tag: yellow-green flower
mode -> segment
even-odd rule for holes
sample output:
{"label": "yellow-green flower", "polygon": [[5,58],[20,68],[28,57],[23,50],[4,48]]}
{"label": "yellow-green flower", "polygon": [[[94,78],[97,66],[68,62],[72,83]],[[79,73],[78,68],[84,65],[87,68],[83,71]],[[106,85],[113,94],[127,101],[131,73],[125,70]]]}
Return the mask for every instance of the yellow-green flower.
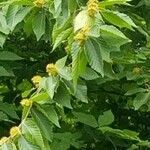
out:
{"label": "yellow-green flower", "polygon": [[74,39],[75,39],[75,42],[76,40],[79,44],[80,45],[85,44],[83,43],[87,40],[89,31],[90,31],[90,28],[87,26],[86,26],[82,28],[76,35]]}
{"label": "yellow-green flower", "polygon": [[94,16],[97,11],[98,13],[99,7],[98,3],[99,4],[98,0],[89,0],[87,4],[87,7],[89,16],[93,17]]}
{"label": "yellow-green flower", "polygon": [[36,7],[42,8],[46,2],[45,0],[37,0],[33,2]]}
{"label": "yellow-green flower", "polygon": [[35,86],[37,88],[38,88],[40,83],[42,79],[42,77],[38,75],[34,76],[31,80]]}
{"label": "yellow-green flower", "polygon": [[14,128],[13,126],[10,130],[10,137],[14,137],[21,134],[20,128],[16,126]]}
{"label": "yellow-green flower", "polygon": [[58,75],[58,72],[56,67],[55,64],[51,63],[50,65],[49,63],[46,67],[46,71],[49,75],[56,76]]}
{"label": "yellow-green flower", "polygon": [[138,67],[134,67],[136,68],[133,68],[133,72],[132,70],[133,74],[137,74],[137,75],[141,73],[142,71],[142,69]]}
{"label": "yellow-green flower", "polygon": [[19,103],[24,107],[28,107],[32,106],[33,103],[34,102],[28,99],[24,99]]}

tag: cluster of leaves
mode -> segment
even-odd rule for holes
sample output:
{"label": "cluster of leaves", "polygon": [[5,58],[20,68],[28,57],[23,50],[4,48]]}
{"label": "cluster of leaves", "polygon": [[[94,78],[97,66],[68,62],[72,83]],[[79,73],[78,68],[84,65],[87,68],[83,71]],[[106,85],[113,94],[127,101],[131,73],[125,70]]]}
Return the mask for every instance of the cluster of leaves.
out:
{"label": "cluster of leaves", "polygon": [[82,150],[89,149],[97,150],[101,149],[106,150],[116,149],[127,150],[135,150],[139,149],[146,150],[150,149],[150,62],[150,1],[146,0],[105,0],[101,1],[95,0],[7,0],[1,0],[0,7],[0,47],[1,45],[0,55],[0,150],[59,150],[78,149]]}

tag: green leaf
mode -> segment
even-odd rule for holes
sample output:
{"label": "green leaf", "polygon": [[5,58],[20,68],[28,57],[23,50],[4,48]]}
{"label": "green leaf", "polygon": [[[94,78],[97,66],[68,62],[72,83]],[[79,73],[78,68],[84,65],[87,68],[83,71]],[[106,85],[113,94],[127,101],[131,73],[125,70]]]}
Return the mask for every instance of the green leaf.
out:
{"label": "green leaf", "polygon": [[139,108],[145,104],[147,104],[147,103],[150,99],[150,92],[146,93],[141,93],[137,94],[137,95],[133,101],[133,105],[135,109],[136,110],[141,109]]}
{"label": "green leaf", "polygon": [[68,7],[69,15],[75,12],[78,7],[77,5],[77,1],[75,0],[76,1],[68,0]]}
{"label": "green leaf", "polygon": [[0,148],[0,150],[17,150],[17,148],[14,143],[7,143],[3,144]]}
{"label": "green leaf", "polygon": [[43,105],[43,107],[42,107],[45,111],[46,113],[44,114],[47,114],[47,118],[50,118],[48,119],[58,127],[60,128],[59,119],[57,113],[54,108],[53,106]]}
{"label": "green leaf", "polygon": [[55,95],[54,100],[59,104],[65,107],[72,109],[71,103],[70,100],[71,102],[71,97],[69,92],[68,91],[66,87],[63,83],[60,83],[60,86],[59,86],[56,94]]}
{"label": "green leaf", "polygon": [[32,108],[31,111],[31,113],[36,123],[40,129],[42,134],[47,140],[52,141],[53,137],[52,132],[52,126],[50,122],[44,114],[40,112],[37,108]]}
{"label": "green leaf", "polygon": [[85,53],[87,57],[89,64],[91,67],[92,68],[103,76],[104,76],[103,63],[102,57],[99,45],[96,41],[88,39],[85,44]]}
{"label": "green leaf", "polygon": [[6,114],[12,118],[16,119],[20,119],[19,118],[15,110],[16,109],[15,106],[11,105],[12,104],[4,103],[0,102],[0,111],[2,111]]}
{"label": "green leaf", "polygon": [[126,2],[130,2],[132,0],[105,0],[107,1],[102,1],[99,3],[100,7],[104,7],[113,5],[117,4],[130,5]]}
{"label": "green leaf", "polygon": [[86,80],[93,80],[99,78],[99,75],[92,69],[88,67],[87,66],[85,73],[82,74],[81,77]]}
{"label": "green leaf", "polygon": [[83,10],[79,12],[79,13],[76,17],[74,21],[74,32],[78,31],[79,30],[85,26],[86,23],[87,25],[88,19],[88,14],[86,10]]}
{"label": "green leaf", "polygon": [[104,65],[104,72],[105,76],[109,78],[109,79],[118,80],[118,78],[113,69],[113,65],[109,63],[105,62]]}
{"label": "green leaf", "polygon": [[71,16],[63,20],[61,18],[59,23],[59,21],[57,22],[56,23],[53,28],[52,37],[53,41],[55,41],[58,35],[62,32],[68,29],[68,27],[69,29],[71,24],[72,18]]}
{"label": "green leaf", "polygon": [[99,27],[105,23],[101,22],[103,21],[99,19],[99,21],[97,18],[98,21],[95,20],[95,23],[94,20],[92,24],[91,22],[92,26],[92,28],[91,26],[89,33],[88,31],[88,36],[91,37],[95,37],[96,38],[100,37],[100,30],[99,29],[101,28]]}
{"label": "green leaf", "polygon": [[113,24],[121,28],[125,28],[124,27],[129,29],[132,30],[134,29],[132,27],[138,28],[137,27],[131,19],[130,17],[123,13],[122,13],[115,11],[104,10],[102,11],[101,12],[104,18],[112,24]]}
{"label": "green leaf", "polygon": [[72,31],[72,28],[70,28],[66,30],[61,32],[56,38],[54,42],[53,50],[55,50],[58,46],[64,42],[64,40],[66,40],[68,38]]}
{"label": "green leaf", "polygon": [[0,33],[0,45],[3,49],[3,46],[6,40],[6,35],[2,33]]}
{"label": "green leaf", "polygon": [[112,63],[111,54],[112,51],[119,51],[120,50],[120,46],[116,45],[111,45],[106,41],[102,39],[100,39],[99,42],[99,44],[102,56],[103,60],[109,63]]}
{"label": "green leaf", "polygon": [[85,103],[88,103],[87,90],[87,86],[85,84],[81,83],[82,84],[78,84],[77,87],[75,97],[81,101]]}
{"label": "green leaf", "polygon": [[147,89],[141,88],[134,88],[130,90],[125,93],[125,95],[129,96],[132,95],[139,93],[142,93],[147,91]]}
{"label": "green leaf", "polygon": [[2,66],[0,66],[0,77],[9,76],[7,77],[13,76]]}
{"label": "green leaf", "polygon": [[106,126],[111,124],[114,120],[114,116],[112,112],[110,111],[112,110],[109,110],[104,112],[103,111],[103,115],[100,115],[98,119],[99,126]]}
{"label": "green leaf", "polygon": [[136,145],[140,146],[150,148],[150,142],[148,141],[141,141]]}
{"label": "green leaf", "polygon": [[32,119],[26,119],[28,120],[23,121],[21,127],[23,136],[29,141],[34,144],[37,145],[42,149],[44,149],[44,143],[43,138],[41,134],[40,130],[36,124]]}
{"label": "green leaf", "polygon": [[18,144],[19,150],[35,150],[33,149],[37,150],[39,150],[41,149],[37,146],[32,144],[28,141],[22,136],[18,139]]}
{"label": "green leaf", "polygon": [[19,56],[12,52],[6,51],[1,51],[0,54],[1,57],[0,58],[1,61],[13,61],[22,60],[23,58]]}
{"label": "green leaf", "polygon": [[18,23],[22,22],[26,16],[31,10],[31,7],[21,7],[17,5],[9,5],[6,16],[7,23],[11,31],[13,31]]}
{"label": "green leaf", "polygon": [[72,80],[71,72],[71,68],[69,67],[65,67],[59,70],[58,71],[58,72],[60,76],[60,77],[64,78],[64,79],[69,81]]}
{"label": "green leaf", "polygon": [[54,140],[56,141],[53,141],[52,145],[51,143],[51,150],[68,150],[70,147],[70,142],[66,141]]}
{"label": "green leaf", "polygon": [[32,15],[31,15],[26,19],[25,19],[24,23],[25,21],[24,26],[24,32],[28,35],[26,36],[30,36],[33,32],[32,25],[32,19],[34,14]]}
{"label": "green leaf", "polygon": [[62,10],[62,0],[54,0],[54,10],[56,11],[53,12],[54,18],[57,18],[60,14]]}
{"label": "green leaf", "polygon": [[32,86],[32,85],[28,80],[24,79],[18,86],[17,84],[17,89],[21,91],[22,92],[29,90],[31,90]]}
{"label": "green leaf", "polygon": [[80,141],[81,135],[81,133],[77,133],[66,132],[62,133],[55,133],[54,137],[54,141],[51,145],[51,149],[54,150],[67,150],[71,147],[69,146],[73,146],[78,149],[79,149],[83,146],[80,144],[84,144]]}
{"label": "green leaf", "polygon": [[78,112],[73,112],[74,115],[77,119],[77,121],[90,126],[94,128],[98,127],[98,124],[94,116],[89,114]]}
{"label": "green leaf", "polygon": [[1,111],[0,112],[0,122],[3,121],[9,120],[7,115]]}
{"label": "green leaf", "polygon": [[76,87],[78,79],[82,73],[83,74],[85,72],[87,61],[83,50],[77,43],[73,43],[72,48],[71,55],[72,53],[72,74],[74,86]]}
{"label": "green leaf", "polygon": [[8,2],[10,3],[8,4],[18,5],[22,5],[29,6],[33,5],[32,1],[26,0],[13,0]]}
{"label": "green leaf", "polygon": [[110,45],[114,45],[120,47],[120,46],[125,44],[129,42],[131,42],[131,40],[127,38],[124,34],[115,27],[110,25],[102,25],[100,28],[100,33],[102,38]]}
{"label": "green leaf", "polygon": [[42,36],[45,32],[45,14],[42,10],[42,12],[38,13],[35,14],[33,19],[32,22],[32,27],[37,39],[38,42]]}
{"label": "green leaf", "polygon": [[43,78],[40,84],[40,87],[44,89],[49,95],[52,100],[54,95],[54,94],[57,89],[58,83],[58,79],[59,78],[50,76],[46,78]]}
{"label": "green leaf", "polygon": [[4,34],[8,35],[9,34],[9,30],[6,20],[6,18],[3,13],[0,13],[0,32],[2,32]]}
{"label": "green leaf", "polygon": [[125,130],[113,129],[109,127],[101,127],[99,128],[102,132],[102,133],[113,137],[117,137],[123,139],[136,141],[140,141],[139,136],[138,138],[138,133],[130,130]]}
{"label": "green leaf", "polygon": [[65,67],[66,62],[67,60],[67,56],[63,57],[63,58],[58,60],[55,64],[56,67],[58,71],[58,73],[60,76],[61,77],[67,80],[72,80],[71,74],[71,70],[70,67]]}
{"label": "green leaf", "polygon": [[66,62],[67,60],[67,56],[64,57],[58,60],[57,61],[55,64],[56,68],[59,70],[65,67]]}
{"label": "green leaf", "polygon": [[29,99],[31,99],[31,100],[37,103],[42,104],[46,103],[49,99],[50,100],[49,94],[47,92],[44,92],[37,94]]}
{"label": "green leaf", "polygon": [[46,118],[47,116],[47,119],[58,127],[60,128],[59,119],[57,113],[52,105],[45,105],[47,104],[43,105],[40,107],[41,106],[37,107],[40,112],[41,110],[41,114],[42,112],[45,116]]}

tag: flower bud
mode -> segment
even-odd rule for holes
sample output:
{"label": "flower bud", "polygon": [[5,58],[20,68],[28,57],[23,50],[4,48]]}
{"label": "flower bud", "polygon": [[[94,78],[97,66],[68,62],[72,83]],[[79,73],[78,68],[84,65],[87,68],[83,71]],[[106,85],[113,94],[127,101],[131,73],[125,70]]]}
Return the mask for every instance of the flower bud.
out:
{"label": "flower bud", "polygon": [[31,80],[35,86],[37,88],[38,88],[40,83],[42,79],[42,77],[38,75],[36,76],[34,76]]}
{"label": "flower bud", "polygon": [[44,6],[45,2],[45,0],[37,0],[33,2],[36,7],[42,8]]}
{"label": "flower bud", "polygon": [[32,106],[33,103],[34,102],[28,99],[24,99],[19,103],[24,107],[28,107]]}
{"label": "flower bud", "polygon": [[20,128],[16,126],[14,128],[13,126],[10,130],[10,137],[14,137],[21,134]]}
{"label": "flower bud", "polygon": [[55,65],[52,63],[50,65],[49,63],[46,67],[46,71],[49,75],[56,76],[58,75],[58,72]]}
{"label": "flower bud", "polygon": [[88,37],[88,33],[90,30],[91,29],[87,26],[86,26],[82,28],[76,35],[74,39],[76,40],[74,41],[76,41],[80,44],[78,45],[83,45],[85,41],[86,41]]}
{"label": "flower bud", "polygon": [[89,0],[87,4],[87,7],[89,16],[93,17],[94,16],[97,11],[98,13],[99,7],[98,2],[99,4],[98,0]]}
{"label": "flower bud", "polygon": [[135,67],[132,72],[134,73],[132,74],[140,74],[142,70],[140,69],[142,68],[136,67]]}

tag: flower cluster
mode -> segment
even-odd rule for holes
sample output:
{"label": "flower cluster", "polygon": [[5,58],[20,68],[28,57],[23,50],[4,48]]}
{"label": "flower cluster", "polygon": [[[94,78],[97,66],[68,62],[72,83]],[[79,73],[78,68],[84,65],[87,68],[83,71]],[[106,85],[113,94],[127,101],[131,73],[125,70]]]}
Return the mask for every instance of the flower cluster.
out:
{"label": "flower cluster", "polygon": [[14,128],[13,126],[10,130],[10,137],[12,137],[12,138],[21,134],[20,128],[16,126]]}
{"label": "flower cluster", "polygon": [[76,41],[80,44],[78,45],[83,45],[86,40],[87,40],[89,31],[90,31],[90,28],[87,26],[84,27],[77,33],[75,37],[75,41]]}
{"label": "flower cluster", "polygon": [[87,7],[89,16],[93,17],[94,16],[97,11],[98,13],[99,7],[98,2],[99,4],[98,0],[89,0],[87,4]]}
{"label": "flower cluster", "polygon": [[36,7],[42,8],[44,6],[45,2],[45,0],[37,0],[33,2]]}
{"label": "flower cluster", "polygon": [[50,65],[49,63],[46,67],[46,71],[49,75],[56,76],[58,75],[58,72],[56,67],[55,64],[51,63]]}
{"label": "flower cluster", "polygon": [[142,73],[142,68],[137,67],[133,68],[133,69],[132,73],[137,75]]}
{"label": "flower cluster", "polygon": [[28,107],[32,106],[33,103],[34,102],[28,99],[24,99],[19,103],[24,107]]}
{"label": "flower cluster", "polygon": [[34,76],[31,80],[35,86],[37,88],[38,88],[40,83],[42,79],[42,77],[38,75]]}

